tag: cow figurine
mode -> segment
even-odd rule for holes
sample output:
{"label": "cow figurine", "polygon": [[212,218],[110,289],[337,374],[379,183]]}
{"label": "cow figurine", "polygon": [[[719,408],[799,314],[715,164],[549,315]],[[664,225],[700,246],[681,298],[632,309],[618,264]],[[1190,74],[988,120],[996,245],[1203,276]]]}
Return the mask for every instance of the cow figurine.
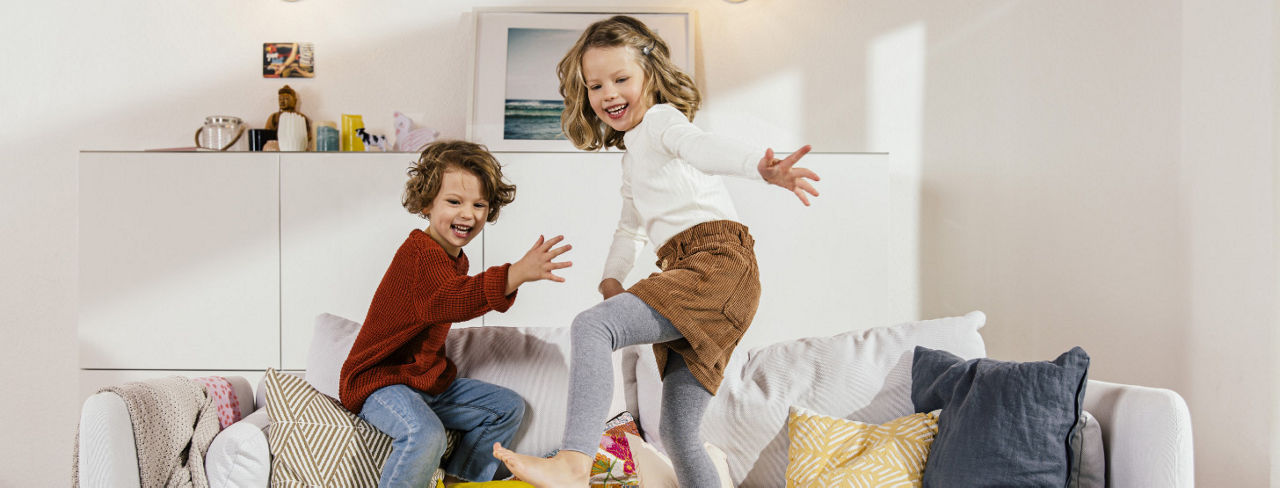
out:
{"label": "cow figurine", "polygon": [[388,150],[387,145],[387,137],[383,135],[378,135],[367,132],[365,128],[361,127],[356,129],[356,133],[361,139],[365,149],[365,151],[375,151],[375,146],[377,151],[385,152]]}

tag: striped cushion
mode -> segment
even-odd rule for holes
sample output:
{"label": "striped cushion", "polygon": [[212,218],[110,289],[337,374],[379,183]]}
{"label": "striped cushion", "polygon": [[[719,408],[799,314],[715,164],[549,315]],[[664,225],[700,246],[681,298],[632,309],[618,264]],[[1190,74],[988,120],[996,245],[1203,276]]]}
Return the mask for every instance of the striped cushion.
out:
{"label": "striped cushion", "polygon": [[937,412],[913,414],[878,425],[859,422],[817,414],[802,408],[792,406],[788,421],[789,443],[786,486],[799,488],[812,487],[919,487],[929,450],[938,431]]}
{"label": "striped cushion", "polygon": [[391,451],[391,438],[344,408],[333,399],[318,392],[302,379],[269,369],[265,378],[268,416],[271,420],[268,441],[272,455],[270,476],[272,486],[376,486],[382,466]]}

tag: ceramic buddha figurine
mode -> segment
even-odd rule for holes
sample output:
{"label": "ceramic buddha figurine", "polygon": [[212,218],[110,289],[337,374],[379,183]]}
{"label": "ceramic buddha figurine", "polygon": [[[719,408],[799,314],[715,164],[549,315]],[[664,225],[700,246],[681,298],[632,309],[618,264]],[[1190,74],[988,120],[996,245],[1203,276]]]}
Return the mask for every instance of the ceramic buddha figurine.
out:
{"label": "ceramic buddha figurine", "polygon": [[279,110],[271,115],[266,122],[265,128],[271,130],[278,130],[280,125],[280,118],[282,114],[287,113],[295,114],[301,117],[305,122],[305,126],[307,146],[311,145],[311,124],[309,118],[297,111],[297,107],[299,102],[296,92],[289,85],[285,85],[278,91]]}

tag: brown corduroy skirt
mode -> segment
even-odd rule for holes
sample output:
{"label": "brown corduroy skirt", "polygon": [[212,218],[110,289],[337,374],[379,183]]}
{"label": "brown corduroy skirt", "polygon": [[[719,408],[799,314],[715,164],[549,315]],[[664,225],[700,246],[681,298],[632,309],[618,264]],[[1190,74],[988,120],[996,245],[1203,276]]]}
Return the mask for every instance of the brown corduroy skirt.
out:
{"label": "brown corduroy skirt", "polygon": [[667,355],[672,351],[681,354],[694,376],[712,395],[717,392],[731,354],[750,325],[757,309],[761,290],[753,240],[746,226],[735,221],[721,220],[698,224],[674,236],[658,250],[658,267],[662,270],[636,283],[628,290],[670,321],[685,337],[675,341],[653,344],[660,374],[664,377]]}

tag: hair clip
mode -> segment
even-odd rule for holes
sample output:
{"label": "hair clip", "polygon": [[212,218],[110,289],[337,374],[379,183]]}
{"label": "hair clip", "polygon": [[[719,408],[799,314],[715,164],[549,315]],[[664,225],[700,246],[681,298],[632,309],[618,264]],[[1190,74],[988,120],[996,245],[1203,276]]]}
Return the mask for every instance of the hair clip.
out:
{"label": "hair clip", "polygon": [[651,52],[653,48],[653,44],[645,46],[641,50],[642,54],[646,56],[650,55]]}

